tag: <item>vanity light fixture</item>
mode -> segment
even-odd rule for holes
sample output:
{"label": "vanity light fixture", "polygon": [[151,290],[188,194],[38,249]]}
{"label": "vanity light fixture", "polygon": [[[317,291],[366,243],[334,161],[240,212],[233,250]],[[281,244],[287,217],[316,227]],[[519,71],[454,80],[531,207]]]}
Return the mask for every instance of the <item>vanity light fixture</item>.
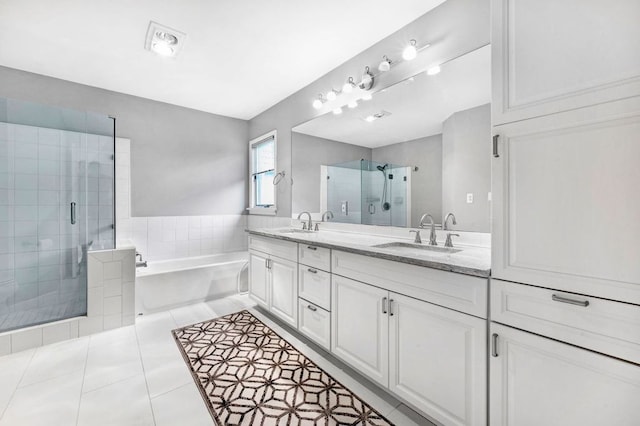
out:
{"label": "vanity light fixture", "polygon": [[338,92],[334,89],[333,89],[327,93],[326,96],[327,101],[334,101],[337,97]]}
{"label": "vanity light fixture", "polygon": [[373,87],[374,83],[374,77],[372,73],[371,75],[370,68],[366,65],[365,70],[365,71],[362,77],[361,81],[358,86],[361,89],[366,91],[371,89]]}
{"label": "vanity light fixture", "polygon": [[432,76],[437,74],[440,73],[441,70],[440,66],[437,65],[427,69],[427,75]]}
{"label": "vanity light fixture", "polygon": [[342,90],[343,93],[351,93],[356,86],[355,81],[354,83],[353,77],[349,77],[347,82],[343,85]]}
{"label": "vanity light fixture", "polygon": [[409,61],[415,59],[417,55],[416,41],[417,40],[414,39],[410,40],[410,44],[403,50],[402,56],[404,60]]}
{"label": "vanity light fixture", "polygon": [[358,105],[357,100],[353,100],[351,101],[347,104],[348,108],[352,109],[357,107]]}
{"label": "vanity light fixture", "polygon": [[162,56],[167,56],[171,57],[176,56],[184,43],[186,36],[186,34],[170,28],[153,21],[150,21],[145,42],[145,49],[153,52]]}
{"label": "vanity light fixture", "polygon": [[342,108],[340,107],[333,109],[333,114],[336,115],[342,114]]}
{"label": "vanity light fixture", "polygon": [[392,62],[385,54],[383,57],[383,59],[378,66],[378,71],[382,72],[386,72],[390,70]]}
{"label": "vanity light fixture", "polygon": [[372,99],[372,94],[369,92],[365,92],[362,96],[361,100],[367,101]]}
{"label": "vanity light fixture", "polygon": [[318,109],[322,108],[323,105],[326,101],[323,96],[322,94],[319,94],[317,99],[314,100],[312,104],[313,108]]}

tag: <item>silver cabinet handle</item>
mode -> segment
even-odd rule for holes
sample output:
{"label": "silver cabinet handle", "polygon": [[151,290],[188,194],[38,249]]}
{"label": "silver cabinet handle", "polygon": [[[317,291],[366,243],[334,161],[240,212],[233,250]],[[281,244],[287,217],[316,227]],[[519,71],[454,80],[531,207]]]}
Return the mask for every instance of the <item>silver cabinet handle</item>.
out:
{"label": "silver cabinet handle", "polygon": [[311,246],[307,246],[307,249],[315,251],[316,249],[317,251],[317,247]]}
{"label": "silver cabinet handle", "polygon": [[589,301],[587,300],[576,300],[553,294],[552,296],[552,300],[554,301],[585,307],[589,306]]}
{"label": "silver cabinet handle", "polygon": [[315,312],[317,311],[317,308],[316,307],[312,305],[308,305],[307,308],[312,311]]}
{"label": "silver cabinet handle", "polygon": [[269,269],[269,259],[265,259],[265,268],[268,269]]}
{"label": "silver cabinet handle", "polygon": [[71,225],[76,224],[76,204],[75,202],[71,202],[70,207],[71,221]]}
{"label": "silver cabinet handle", "polygon": [[382,302],[382,312],[383,314],[387,314],[387,297],[383,297]]}
{"label": "silver cabinet handle", "polygon": [[317,270],[312,268],[308,268],[308,270],[307,271],[314,274],[317,274],[318,272]]}
{"label": "silver cabinet handle", "polygon": [[494,357],[498,357],[497,346],[498,335],[499,334],[495,333],[493,334],[492,335],[492,341],[491,356]]}
{"label": "silver cabinet handle", "polygon": [[393,307],[394,300],[392,299],[390,299],[389,302],[389,314],[390,316],[394,316]]}
{"label": "silver cabinet handle", "polygon": [[493,144],[493,157],[497,158],[499,157],[498,148],[498,143],[499,135],[494,135],[492,140]]}

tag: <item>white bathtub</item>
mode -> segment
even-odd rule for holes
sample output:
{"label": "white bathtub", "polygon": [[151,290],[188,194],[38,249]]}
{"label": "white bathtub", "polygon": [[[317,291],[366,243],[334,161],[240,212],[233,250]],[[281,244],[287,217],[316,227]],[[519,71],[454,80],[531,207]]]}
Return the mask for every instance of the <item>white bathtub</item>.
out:
{"label": "white bathtub", "polygon": [[239,292],[240,278],[246,279],[246,273],[241,275],[248,261],[248,252],[244,251],[204,256],[148,262],[148,267],[137,268],[135,285],[136,293],[135,297],[136,313],[142,314],[166,310],[176,307],[222,297]]}

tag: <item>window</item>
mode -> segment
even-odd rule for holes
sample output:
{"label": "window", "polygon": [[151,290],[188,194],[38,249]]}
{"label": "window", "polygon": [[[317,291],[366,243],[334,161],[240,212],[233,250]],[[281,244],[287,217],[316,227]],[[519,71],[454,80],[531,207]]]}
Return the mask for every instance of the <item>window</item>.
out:
{"label": "window", "polygon": [[275,186],[273,182],[276,172],[276,130],[250,141],[250,180],[251,184],[249,213],[254,214],[262,214],[275,215],[276,211],[276,197]]}

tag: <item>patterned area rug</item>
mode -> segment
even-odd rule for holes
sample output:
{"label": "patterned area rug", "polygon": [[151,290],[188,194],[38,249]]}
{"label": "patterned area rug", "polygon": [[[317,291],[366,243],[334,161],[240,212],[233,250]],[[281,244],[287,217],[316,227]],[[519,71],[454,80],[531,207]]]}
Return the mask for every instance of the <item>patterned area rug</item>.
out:
{"label": "patterned area rug", "polygon": [[338,382],[246,310],[172,331],[177,343],[211,414],[218,426],[243,425],[253,426],[292,425],[335,425],[388,426],[392,425],[383,416]]}

